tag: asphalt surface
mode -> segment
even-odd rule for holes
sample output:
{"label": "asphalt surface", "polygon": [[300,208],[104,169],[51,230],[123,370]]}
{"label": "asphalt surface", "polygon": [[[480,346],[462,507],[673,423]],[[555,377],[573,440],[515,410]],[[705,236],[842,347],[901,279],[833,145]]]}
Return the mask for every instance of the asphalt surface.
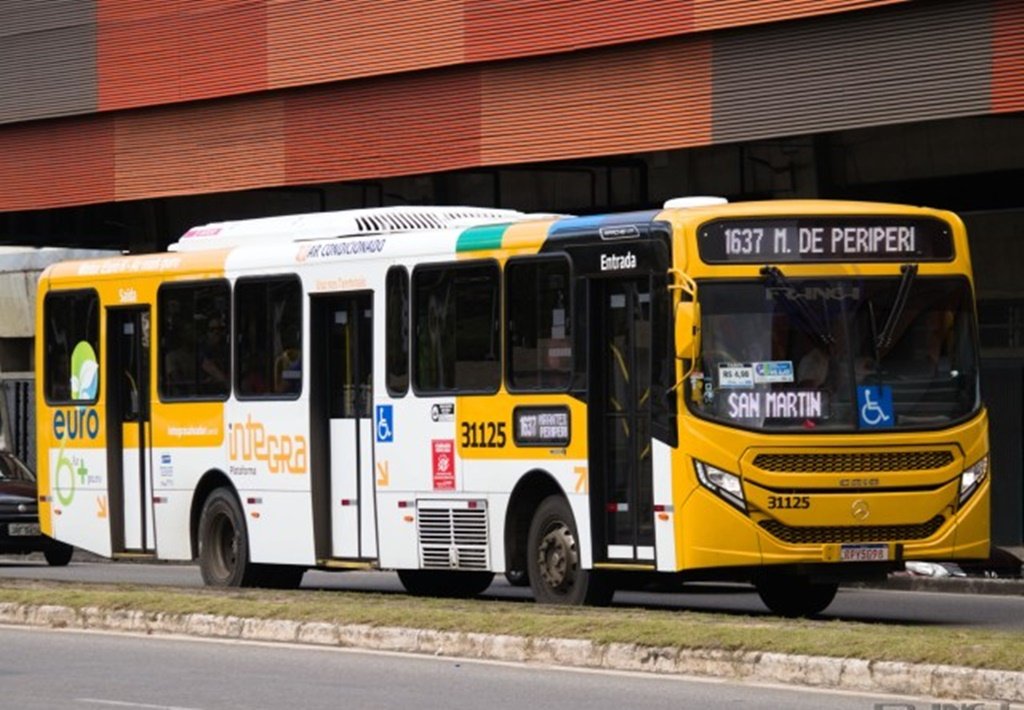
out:
{"label": "asphalt surface", "polygon": [[[1024,596],[942,593],[852,588],[843,588],[822,617],[847,621],[1014,630],[1024,630]],[[0,578],[56,580],[83,583],[123,583],[201,588],[202,583],[198,569],[195,565],[73,561],[67,568],[51,568],[40,560],[16,557],[0,558]],[[617,592],[613,605],[681,609],[743,615],[768,615],[767,610],[751,587],[744,585],[684,585],[679,593]],[[334,573],[311,571],[304,576],[303,588],[315,589],[404,593],[396,574],[384,572],[350,572]],[[529,602],[532,598],[529,589],[510,587],[501,575],[482,597]]]}
{"label": "asphalt surface", "polygon": [[[132,708],[154,710],[254,710],[292,707],[307,710],[350,708],[448,710],[496,710],[552,707],[594,710],[720,708],[816,710],[825,707],[843,710],[930,708],[936,700],[653,675],[558,669],[543,666],[294,646],[7,627],[0,627],[0,707],[38,710],[56,708],[92,710]],[[978,703],[975,708],[999,707],[996,703]]]}

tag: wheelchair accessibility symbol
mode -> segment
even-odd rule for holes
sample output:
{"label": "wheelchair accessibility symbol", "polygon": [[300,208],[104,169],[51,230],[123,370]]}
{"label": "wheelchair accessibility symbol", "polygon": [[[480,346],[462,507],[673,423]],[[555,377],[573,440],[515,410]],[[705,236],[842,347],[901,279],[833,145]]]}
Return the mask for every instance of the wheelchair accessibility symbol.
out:
{"label": "wheelchair accessibility symbol", "polygon": [[888,428],[894,425],[892,388],[888,386],[859,386],[857,390],[859,419],[862,428]]}
{"label": "wheelchair accessibility symbol", "polygon": [[394,441],[393,422],[393,409],[392,405],[377,405],[375,409],[375,417],[376,439],[377,443],[391,443]]}

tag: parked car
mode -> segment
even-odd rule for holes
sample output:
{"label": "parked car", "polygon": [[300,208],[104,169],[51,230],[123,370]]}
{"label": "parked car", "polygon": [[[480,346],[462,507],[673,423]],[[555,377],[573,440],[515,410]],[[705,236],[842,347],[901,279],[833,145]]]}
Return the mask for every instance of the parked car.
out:
{"label": "parked car", "polygon": [[56,566],[66,566],[72,558],[73,547],[50,538],[41,533],[39,524],[36,480],[32,471],[12,453],[0,450],[0,554],[42,552],[49,565]]}

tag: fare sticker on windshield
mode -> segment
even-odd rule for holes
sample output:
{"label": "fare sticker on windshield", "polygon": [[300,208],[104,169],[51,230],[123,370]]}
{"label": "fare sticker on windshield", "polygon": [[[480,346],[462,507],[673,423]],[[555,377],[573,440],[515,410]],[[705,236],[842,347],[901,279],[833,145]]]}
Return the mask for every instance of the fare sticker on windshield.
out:
{"label": "fare sticker on windshield", "polygon": [[748,363],[724,363],[719,365],[718,371],[719,379],[718,386],[721,388],[751,388],[754,384],[754,367]]}
{"label": "fare sticker on windshield", "polygon": [[794,373],[794,369],[792,361],[766,361],[754,363],[753,369],[753,380],[755,384],[776,383],[791,383],[795,381]]}

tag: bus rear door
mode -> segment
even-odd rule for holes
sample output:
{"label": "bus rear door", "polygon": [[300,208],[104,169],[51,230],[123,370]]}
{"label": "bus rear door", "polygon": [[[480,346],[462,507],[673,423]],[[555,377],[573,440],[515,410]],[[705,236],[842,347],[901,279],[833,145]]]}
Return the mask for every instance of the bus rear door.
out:
{"label": "bus rear door", "polygon": [[372,292],[354,292],[313,297],[311,311],[311,337],[313,378],[311,396],[311,418],[313,429],[313,465],[318,557],[369,560],[377,557],[374,464],[374,424],[372,415],[373,351],[372,343],[373,323]]}

